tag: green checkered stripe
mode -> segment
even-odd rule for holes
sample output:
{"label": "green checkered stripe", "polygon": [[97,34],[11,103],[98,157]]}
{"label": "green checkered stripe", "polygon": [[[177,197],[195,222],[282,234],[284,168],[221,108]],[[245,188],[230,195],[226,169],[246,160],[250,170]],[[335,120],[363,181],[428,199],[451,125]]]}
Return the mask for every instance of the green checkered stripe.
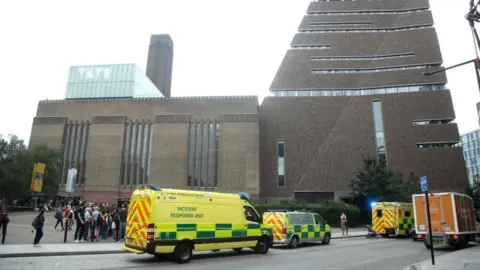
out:
{"label": "green checkered stripe", "polygon": [[287,227],[287,239],[291,238],[291,236],[295,234],[299,236],[301,238],[320,238],[321,236],[321,232],[323,232],[326,230],[324,225],[317,226],[313,225],[291,225]]}
{"label": "green checkered stripe", "polygon": [[402,230],[412,230],[410,229],[414,228],[414,218],[403,218],[399,224],[399,229]]}
{"label": "green checkered stripe", "polygon": [[232,237],[260,236],[262,232],[272,234],[272,228],[261,228],[261,224],[248,224],[246,228],[244,224],[221,223],[211,224],[200,224],[202,225],[191,223],[193,224],[163,224],[158,226],[160,230],[159,236],[159,240],[171,240],[187,238],[190,239],[215,238]]}

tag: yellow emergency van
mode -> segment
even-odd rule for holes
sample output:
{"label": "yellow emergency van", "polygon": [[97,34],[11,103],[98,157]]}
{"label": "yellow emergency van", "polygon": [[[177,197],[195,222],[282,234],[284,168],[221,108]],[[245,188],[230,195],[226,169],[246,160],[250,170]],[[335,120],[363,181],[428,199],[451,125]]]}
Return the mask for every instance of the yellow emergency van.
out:
{"label": "yellow emergency van", "polygon": [[372,203],[372,226],[375,231],[379,234],[384,237],[393,236],[409,236],[413,232],[414,226],[414,218],[413,207],[412,203],[386,202],[380,202],[376,203]]}
{"label": "yellow emergency van", "polygon": [[232,249],[239,252],[244,248],[251,248],[261,254],[267,253],[272,242],[272,229],[262,226],[262,218],[250,203],[248,194],[243,193],[237,194],[229,194],[186,190],[162,189],[153,185],[140,185],[132,194],[127,216],[125,244],[123,250],[139,254],[145,253],[154,255],[169,254],[179,263],[185,263],[191,260],[193,250],[200,251],[210,250],[214,251],[222,249]]}
{"label": "yellow emergency van", "polygon": [[273,233],[273,243],[287,245],[292,248],[296,248],[299,244],[316,242],[320,242],[323,244],[329,244],[331,237],[331,228],[323,218],[318,213],[303,212],[279,210],[268,210],[263,215],[264,223],[271,226]]}

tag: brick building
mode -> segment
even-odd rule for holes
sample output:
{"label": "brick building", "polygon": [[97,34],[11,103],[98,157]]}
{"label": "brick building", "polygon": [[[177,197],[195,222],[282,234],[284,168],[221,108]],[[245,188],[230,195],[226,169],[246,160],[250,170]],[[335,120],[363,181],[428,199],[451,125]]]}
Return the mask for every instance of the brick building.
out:
{"label": "brick building", "polygon": [[451,97],[445,73],[424,77],[424,72],[440,68],[443,62],[428,0],[402,0],[380,1],[357,0],[353,1],[316,1],[311,3],[271,85],[272,96],[268,97],[259,106],[257,97],[200,97],[180,98],[160,97],[152,98],[116,97],[46,101],[40,101],[32,129],[31,143],[44,142],[64,151],[63,169],[61,181],[65,184],[67,168],[79,168],[80,181],[75,194],[89,200],[113,200],[119,197],[127,197],[135,184],[149,183],[164,187],[251,193],[253,197],[272,198],[300,198],[310,200],[338,199],[349,195],[348,184],[362,163],[362,155],[385,160],[388,166],[406,175],[413,171],[417,176],[428,175],[431,190],[464,192],[468,184]]}
{"label": "brick building", "polygon": [[32,128],[30,144],[47,143],[52,147],[63,149],[64,153],[61,190],[64,190],[68,168],[77,168],[80,174],[78,183],[74,196],[80,196],[87,200],[102,200],[115,201],[117,197],[129,197],[133,186],[144,183],[149,183],[164,187],[216,190],[231,192],[248,192],[255,196],[259,195],[259,131],[258,98],[248,97],[227,97],[116,99],[72,100],[57,100],[41,101]]}
{"label": "brick building", "polygon": [[440,68],[443,61],[428,0],[401,0],[381,1],[358,0],[354,1],[312,1],[287,52],[271,85],[272,97],[266,98],[260,108],[261,138],[261,197],[276,197],[293,196],[306,199],[316,198],[321,199],[348,196],[348,185],[357,169],[362,165],[361,156],[376,157],[386,161],[387,165],[407,175],[411,172],[430,177],[430,189],[464,192],[468,183],[459,140],[458,126],[454,123],[455,115],[445,73],[427,76],[423,73]]}

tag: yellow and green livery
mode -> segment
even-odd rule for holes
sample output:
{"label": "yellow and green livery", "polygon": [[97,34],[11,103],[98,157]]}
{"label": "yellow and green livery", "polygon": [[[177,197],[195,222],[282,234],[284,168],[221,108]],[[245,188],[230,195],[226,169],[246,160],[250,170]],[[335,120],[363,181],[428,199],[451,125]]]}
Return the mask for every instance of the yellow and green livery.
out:
{"label": "yellow and green livery", "polygon": [[292,248],[296,248],[300,244],[304,243],[321,242],[324,244],[329,244],[331,239],[331,228],[323,218],[316,213],[278,210],[268,210],[263,215],[264,224],[271,226],[273,233],[273,243],[287,245]]}
{"label": "yellow and green livery", "polygon": [[384,237],[393,236],[409,236],[414,228],[414,224],[413,207],[412,203],[388,202],[380,202],[372,204],[372,226],[375,231],[379,234]]}
{"label": "yellow and green livery", "polygon": [[145,253],[154,255],[169,254],[179,263],[185,263],[191,259],[193,250],[200,251],[210,250],[231,249],[239,252],[244,248],[251,248],[262,254],[267,253],[273,240],[271,228],[265,227],[260,216],[250,202],[248,194],[243,193],[237,194],[229,194],[186,190],[162,189],[153,185],[143,185],[136,188],[132,195],[127,215],[126,234],[124,250],[139,254]]}

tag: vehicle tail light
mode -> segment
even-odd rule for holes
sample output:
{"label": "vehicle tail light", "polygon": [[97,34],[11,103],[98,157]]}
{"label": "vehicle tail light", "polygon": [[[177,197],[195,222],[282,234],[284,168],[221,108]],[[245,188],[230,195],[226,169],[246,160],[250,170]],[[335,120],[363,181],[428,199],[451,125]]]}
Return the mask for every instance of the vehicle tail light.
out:
{"label": "vehicle tail light", "polygon": [[416,237],[420,238],[424,238],[424,235],[422,234],[420,234]]}
{"label": "vehicle tail light", "polygon": [[459,235],[450,235],[450,238],[457,239],[459,239]]}
{"label": "vehicle tail light", "polygon": [[282,230],[282,234],[286,234],[287,232],[287,228],[283,228]]}
{"label": "vehicle tail light", "polygon": [[148,224],[147,231],[147,240],[152,240],[152,241],[154,240],[155,232],[155,225],[153,224]]}

